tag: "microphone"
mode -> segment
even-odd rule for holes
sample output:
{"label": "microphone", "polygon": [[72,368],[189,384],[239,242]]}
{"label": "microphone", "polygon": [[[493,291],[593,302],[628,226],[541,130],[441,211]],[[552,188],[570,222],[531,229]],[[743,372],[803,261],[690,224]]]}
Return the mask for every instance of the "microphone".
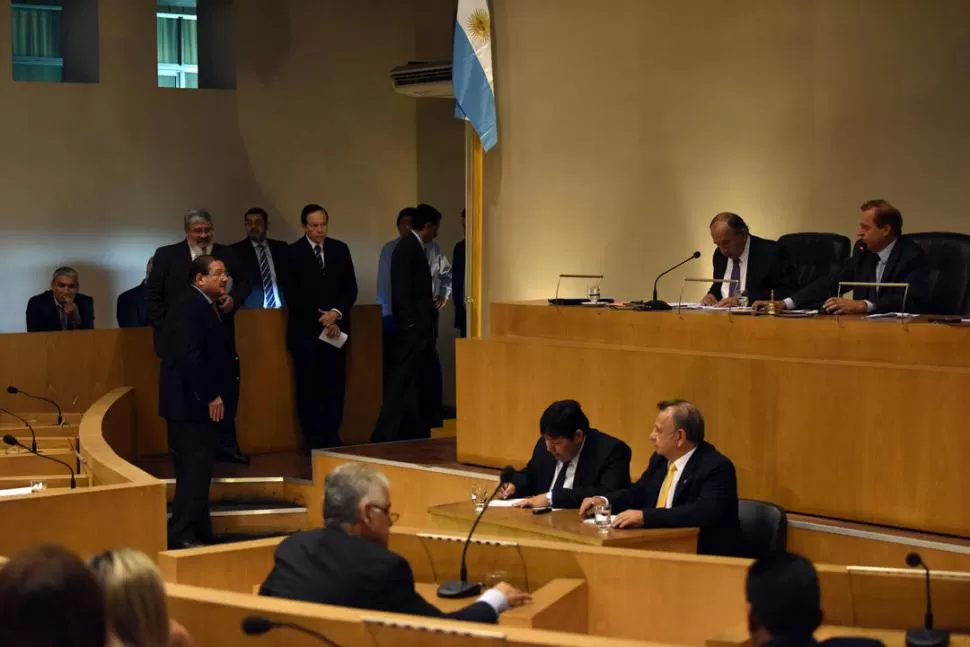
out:
{"label": "microphone", "polygon": [[6,388],[8,394],[20,394],[32,399],[43,401],[52,404],[56,409],[58,413],[57,424],[59,425],[63,424],[63,417],[61,407],[53,400],[42,396],[32,395],[21,390],[15,386],[11,385]]}
{"label": "microphone", "polygon": [[467,572],[466,555],[471,538],[477,526],[492,500],[506,483],[510,482],[515,472],[514,467],[507,466],[502,469],[498,485],[487,500],[472,526],[463,546],[461,558],[459,579],[445,582],[437,589],[437,595],[442,598],[457,599],[471,597],[479,594],[481,590],[481,584],[467,581]]}
{"label": "microphone", "polygon": [[666,270],[658,275],[655,280],[653,286],[652,299],[638,307],[639,310],[652,311],[663,311],[672,310],[671,306],[667,303],[658,299],[657,286],[660,278],[677,268],[692,260],[699,258],[702,254],[696,250],[691,256]]}
{"label": "microphone", "polygon": [[32,436],[32,445],[30,449],[31,453],[38,453],[36,436],[35,431],[28,421],[24,418],[6,409],[0,408],[0,412],[5,413],[20,420],[29,430]]}
{"label": "microphone", "polygon": [[911,567],[922,567],[925,571],[926,610],[924,617],[924,627],[920,629],[909,629],[906,633],[906,643],[908,647],[946,647],[950,641],[949,631],[934,629],[934,618],[932,608],[930,570],[917,552],[911,552],[906,555],[906,564]]}
{"label": "microphone", "polygon": [[71,472],[70,485],[70,489],[76,489],[76,484],[75,471],[69,464],[61,460],[48,455],[42,454],[34,449],[32,450],[24,445],[11,434],[6,434],[3,438],[4,443],[11,446],[18,446],[26,449],[36,456],[56,462],[67,468]]}
{"label": "microphone", "polygon": [[332,641],[322,634],[302,626],[298,624],[285,622],[276,622],[262,616],[251,615],[244,618],[241,624],[241,627],[244,634],[252,636],[256,636],[265,634],[271,630],[277,628],[289,628],[294,630],[311,636],[331,647],[340,647],[340,645]]}

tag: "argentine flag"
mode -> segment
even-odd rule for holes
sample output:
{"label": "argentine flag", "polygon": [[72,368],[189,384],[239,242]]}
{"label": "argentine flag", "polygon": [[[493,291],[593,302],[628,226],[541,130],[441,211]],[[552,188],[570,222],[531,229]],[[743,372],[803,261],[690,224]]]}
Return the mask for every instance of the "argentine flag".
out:
{"label": "argentine flag", "polygon": [[487,0],[459,0],[453,50],[453,87],[456,100],[456,116],[468,120],[476,131],[485,151],[490,150],[498,141],[494,95],[491,46],[491,23]]}

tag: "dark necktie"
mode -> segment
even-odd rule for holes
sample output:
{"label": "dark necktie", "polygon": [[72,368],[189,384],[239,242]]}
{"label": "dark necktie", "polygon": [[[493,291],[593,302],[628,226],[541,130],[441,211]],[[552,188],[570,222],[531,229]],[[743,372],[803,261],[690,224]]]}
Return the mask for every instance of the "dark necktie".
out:
{"label": "dark necktie", "polygon": [[269,309],[273,309],[277,307],[272,276],[270,269],[268,257],[265,248],[265,243],[260,243],[256,247],[264,295],[264,306]]}
{"label": "dark necktie", "polygon": [[222,319],[221,314],[216,303],[214,301],[211,305],[212,309],[216,316],[219,320],[221,323]]}
{"label": "dark necktie", "polygon": [[735,259],[734,262],[730,278],[731,282],[729,285],[729,297],[733,297],[740,291],[741,267],[741,263],[740,259]]}
{"label": "dark necktie", "polygon": [[553,490],[558,489],[564,488],[564,486],[568,464],[560,462],[559,465],[561,466],[551,489]]}
{"label": "dark necktie", "polygon": [[69,320],[66,314],[62,305],[58,304],[57,308],[59,314],[61,326],[61,330],[68,330]]}
{"label": "dark necktie", "polygon": [[318,244],[314,244],[314,254],[319,267],[322,273],[325,272],[325,264],[322,252],[322,246]]}

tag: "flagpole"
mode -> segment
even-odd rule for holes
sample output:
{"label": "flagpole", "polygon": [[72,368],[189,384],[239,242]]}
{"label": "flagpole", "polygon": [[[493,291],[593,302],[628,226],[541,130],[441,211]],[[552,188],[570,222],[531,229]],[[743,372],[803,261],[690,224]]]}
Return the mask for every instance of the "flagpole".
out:
{"label": "flagpole", "polygon": [[470,217],[468,223],[471,245],[470,260],[467,264],[468,270],[467,312],[470,338],[481,338],[483,334],[483,279],[484,227],[484,151],[479,137],[470,123],[466,122],[466,136],[468,155],[466,186],[467,192],[466,198]]}

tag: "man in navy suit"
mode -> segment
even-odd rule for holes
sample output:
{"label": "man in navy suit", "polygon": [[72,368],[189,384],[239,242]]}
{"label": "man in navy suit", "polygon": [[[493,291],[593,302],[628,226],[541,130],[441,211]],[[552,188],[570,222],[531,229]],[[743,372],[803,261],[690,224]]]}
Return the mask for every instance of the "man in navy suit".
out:
{"label": "man in navy suit", "polygon": [[628,488],[597,497],[586,498],[581,504],[580,515],[586,517],[597,500],[604,499],[609,502],[616,517],[613,522],[613,528],[666,528],[699,527],[698,553],[733,556],[739,551],[740,535],[736,473],[733,463],[704,440],[704,418],[695,405],[682,399],[657,403],[658,413],[650,438],[656,448],[647,468],[637,483]]}
{"label": "man in navy suit", "polygon": [[146,275],[140,284],[120,294],[116,303],[116,315],[119,328],[146,327],[151,325],[148,315],[147,303],[145,297],[145,287],[148,276],[151,272],[153,259],[149,258],[146,267]]}
{"label": "man in navy suit", "polygon": [[236,253],[251,290],[241,305],[245,309],[278,309],[286,305],[281,284],[288,245],[284,241],[267,238],[269,215],[263,208],[255,207],[248,210],[244,216],[244,223],[247,235],[245,239],[235,243],[231,246]]}
{"label": "man in navy suit", "polygon": [[77,270],[64,266],[56,269],[53,275],[50,289],[29,299],[26,311],[26,327],[28,332],[56,331],[90,329],[94,329],[94,303],[92,297],[79,293],[79,280]]}

